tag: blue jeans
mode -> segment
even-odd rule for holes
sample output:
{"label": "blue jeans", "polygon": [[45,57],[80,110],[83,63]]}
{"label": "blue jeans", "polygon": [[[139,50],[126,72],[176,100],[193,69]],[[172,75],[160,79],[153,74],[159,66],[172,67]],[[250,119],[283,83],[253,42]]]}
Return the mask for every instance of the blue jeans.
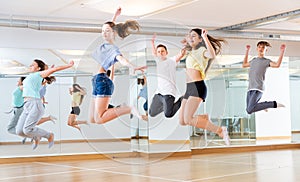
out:
{"label": "blue jeans", "polygon": [[277,105],[276,101],[271,101],[259,102],[259,101],[261,98],[263,93],[257,90],[249,90],[247,93],[247,106],[246,110],[248,114],[270,108],[276,108],[277,106]]}
{"label": "blue jeans", "polygon": [[112,94],[114,90],[114,86],[112,81],[110,79],[106,74],[107,73],[100,73],[96,75],[95,75],[92,80],[93,92],[93,94],[92,92],[93,97],[111,97]]}

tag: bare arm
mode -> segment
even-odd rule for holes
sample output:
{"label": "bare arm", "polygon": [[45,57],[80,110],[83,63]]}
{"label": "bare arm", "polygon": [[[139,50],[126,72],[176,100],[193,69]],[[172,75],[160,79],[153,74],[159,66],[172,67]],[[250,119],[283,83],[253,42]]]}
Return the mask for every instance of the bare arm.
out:
{"label": "bare arm", "polygon": [[121,13],[121,7],[119,7],[116,11],[112,19],[112,22],[115,22],[117,18]]}
{"label": "bare arm", "polygon": [[118,55],[116,58],[121,64],[126,66],[134,70],[134,71],[139,70],[143,72],[144,70],[145,68],[146,70],[146,66],[143,66],[139,67],[135,65],[130,62],[125,58],[121,55]]}
{"label": "bare arm", "polygon": [[216,54],[214,49],[209,40],[207,36],[207,30],[203,29],[202,30],[202,35],[201,35],[204,41],[207,48],[207,51],[205,51],[204,56],[208,58],[213,59],[216,57]]}
{"label": "bare arm", "polygon": [[147,83],[147,79],[145,74],[143,72],[144,85],[148,84]]}
{"label": "bare arm", "polygon": [[81,88],[76,86],[76,87],[80,92],[81,95],[86,95],[86,91],[85,90]]}
{"label": "bare arm", "polygon": [[184,48],[183,47],[177,55],[176,55],[175,59],[177,63],[181,61],[180,60],[186,55],[186,49]]}
{"label": "bare arm", "polygon": [[273,62],[273,60],[270,64],[270,67],[277,68],[279,68],[282,62],[283,57],[285,52],[286,45],[284,44],[282,44],[280,48],[281,52],[280,50],[280,54],[277,62]]}
{"label": "bare arm", "polygon": [[246,45],[246,51],[242,66],[243,68],[250,67],[250,65],[248,59],[249,52],[250,48],[250,45]]}
{"label": "bare arm", "polygon": [[69,64],[61,66],[50,68],[46,70],[40,72],[40,75],[44,78],[49,76],[53,73],[59,71],[72,67],[74,65],[74,61],[70,61]]}
{"label": "bare arm", "polygon": [[156,57],[157,56],[155,44],[156,34],[154,34],[151,41],[152,49],[152,55]]}

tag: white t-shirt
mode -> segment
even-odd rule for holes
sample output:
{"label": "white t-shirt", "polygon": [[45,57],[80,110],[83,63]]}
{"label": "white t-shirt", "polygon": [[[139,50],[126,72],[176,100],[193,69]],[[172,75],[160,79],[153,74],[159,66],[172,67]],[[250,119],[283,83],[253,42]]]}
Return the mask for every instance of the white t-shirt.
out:
{"label": "white t-shirt", "polygon": [[176,69],[177,63],[175,57],[171,57],[173,58],[168,58],[165,60],[161,60],[158,58],[155,59],[157,66],[157,87],[156,94],[161,93],[159,94],[166,95],[171,95],[175,97],[177,88],[176,87]]}

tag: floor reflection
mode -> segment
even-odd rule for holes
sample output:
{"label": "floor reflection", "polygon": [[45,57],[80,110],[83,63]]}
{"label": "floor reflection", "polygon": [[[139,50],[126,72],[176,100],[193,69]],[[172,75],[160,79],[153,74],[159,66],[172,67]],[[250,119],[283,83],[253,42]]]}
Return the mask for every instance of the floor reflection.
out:
{"label": "floor reflection", "polygon": [[[252,145],[250,146],[261,145],[268,145],[281,144],[300,143],[300,133],[295,133],[297,134],[292,134],[292,135],[291,139],[270,139],[266,140],[246,139],[231,139],[231,146],[247,146]],[[197,136],[192,136],[191,139],[191,148],[197,148],[216,147],[226,147],[224,141],[218,137],[214,135],[213,136],[209,135],[206,138],[204,135],[201,135]]]}
{"label": "floor reflection", "polygon": [[[206,140],[203,136],[198,136],[196,137],[191,137],[190,142],[176,143],[151,143],[149,144],[147,139],[133,139],[130,141],[121,141],[99,142],[91,142],[69,143],[56,143],[52,149],[48,149],[48,143],[41,143],[36,150],[32,150],[31,145],[28,141],[25,145],[12,144],[0,144],[0,158],[22,157],[43,156],[65,155],[84,154],[102,154],[130,152],[156,153],[163,152],[176,152],[189,151],[190,149],[201,148],[209,148],[226,147],[223,140],[209,135]],[[291,139],[280,139],[266,140],[244,139],[233,139],[231,142],[231,146],[247,146],[264,145],[285,144],[296,143],[300,143],[300,133],[295,133],[297,134],[293,134]]]}
{"label": "floor reflection", "polygon": [[0,157],[4,158],[19,157],[45,156],[63,155],[86,154],[103,154],[116,153],[131,152],[131,145],[130,141],[123,141],[119,141],[99,142],[86,142],[86,141],[74,143],[56,143],[52,148],[48,149],[48,143],[44,142],[40,143],[37,149],[33,150],[32,149],[30,141],[25,144],[20,144],[0,145]]}

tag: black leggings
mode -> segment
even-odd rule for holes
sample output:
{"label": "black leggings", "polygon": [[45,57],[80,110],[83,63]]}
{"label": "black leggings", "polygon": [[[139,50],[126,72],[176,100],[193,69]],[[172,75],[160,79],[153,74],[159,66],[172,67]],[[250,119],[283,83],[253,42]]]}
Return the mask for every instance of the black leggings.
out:
{"label": "black leggings", "polygon": [[167,95],[155,94],[152,100],[152,102],[149,110],[149,114],[152,118],[153,117],[164,111],[165,117],[169,118],[174,116],[179,109],[181,105],[182,98],[178,99],[178,101],[174,103],[175,99],[175,97],[171,95]]}

